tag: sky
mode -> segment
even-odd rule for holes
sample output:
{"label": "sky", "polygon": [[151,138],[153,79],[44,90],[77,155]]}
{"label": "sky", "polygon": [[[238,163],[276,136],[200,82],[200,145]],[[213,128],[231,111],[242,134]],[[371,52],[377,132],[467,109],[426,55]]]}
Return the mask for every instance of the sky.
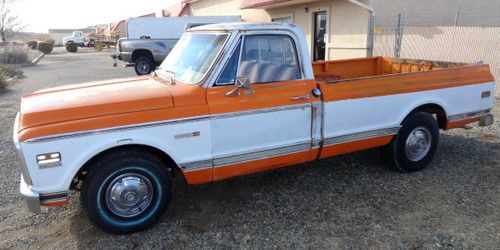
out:
{"label": "sky", "polygon": [[72,0],[15,0],[14,11],[22,24],[26,25],[25,31],[43,33],[48,33],[48,29],[61,28],[65,28],[74,29],[86,27],[90,25],[99,24],[114,23],[127,18],[155,12],[159,13],[161,9],[165,8],[180,1],[181,0],[82,0],[78,1]]}

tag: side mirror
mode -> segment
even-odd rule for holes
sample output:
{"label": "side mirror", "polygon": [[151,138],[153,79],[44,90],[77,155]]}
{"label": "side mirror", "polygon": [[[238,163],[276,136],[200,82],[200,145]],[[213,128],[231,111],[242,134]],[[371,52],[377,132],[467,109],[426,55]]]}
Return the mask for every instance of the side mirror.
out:
{"label": "side mirror", "polygon": [[248,77],[244,76],[238,76],[236,80],[236,87],[232,90],[226,93],[225,96],[229,97],[234,96],[239,96],[240,94],[240,89],[243,90],[246,95],[254,94],[256,92],[252,90],[251,89],[251,84]]}
{"label": "side mirror", "polygon": [[244,89],[250,89],[250,82],[248,77],[244,76],[238,76],[236,80],[236,87]]}

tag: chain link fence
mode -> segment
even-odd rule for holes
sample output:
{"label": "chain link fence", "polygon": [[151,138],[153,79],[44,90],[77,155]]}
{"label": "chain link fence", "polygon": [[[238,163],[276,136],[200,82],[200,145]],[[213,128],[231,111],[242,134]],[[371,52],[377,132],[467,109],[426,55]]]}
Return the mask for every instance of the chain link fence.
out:
{"label": "chain link fence", "polygon": [[[395,25],[380,27],[375,22],[374,35],[374,56],[383,56],[396,57],[399,53],[401,58],[410,58],[431,60],[448,61],[471,63],[482,61],[490,66],[491,71],[494,76],[496,81],[500,83],[500,27],[458,26],[419,26],[425,23],[425,15],[413,15],[402,15],[402,20],[400,23],[398,14],[388,19],[391,20],[383,20],[385,24],[392,23]],[[496,95],[500,97],[500,87],[497,86]],[[400,43],[400,51],[397,50]],[[460,21],[457,17],[456,23]],[[420,24],[411,26],[416,23]],[[400,32],[398,37],[398,29]]]}

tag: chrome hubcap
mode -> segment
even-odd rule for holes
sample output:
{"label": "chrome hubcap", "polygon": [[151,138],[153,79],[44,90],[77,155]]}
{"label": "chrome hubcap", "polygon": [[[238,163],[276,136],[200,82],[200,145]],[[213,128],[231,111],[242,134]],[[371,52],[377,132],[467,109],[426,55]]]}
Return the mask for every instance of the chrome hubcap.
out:
{"label": "chrome hubcap", "polygon": [[128,173],[119,176],[112,180],[106,191],[106,203],[109,210],[119,217],[133,217],[139,215],[146,209],[147,209],[151,202],[153,197],[153,190],[152,185],[148,178],[140,174],[134,173]]}
{"label": "chrome hubcap", "polygon": [[417,127],[410,133],[406,141],[405,153],[408,159],[412,161],[418,161],[422,159],[426,156],[430,149],[431,145],[431,140],[432,140],[430,131],[424,127]]}
{"label": "chrome hubcap", "polygon": [[140,72],[144,74],[148,72],[149,70],[149,65],[146,63],[144,62],[142,62],[140,63],[138,68]]}

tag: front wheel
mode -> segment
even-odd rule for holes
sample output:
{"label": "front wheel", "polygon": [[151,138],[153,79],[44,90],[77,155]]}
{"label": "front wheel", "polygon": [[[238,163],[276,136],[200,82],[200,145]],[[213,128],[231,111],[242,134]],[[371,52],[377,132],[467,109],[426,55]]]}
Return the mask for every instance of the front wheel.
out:
{"label": "front wheel", "polygon": [[135,71],[137,75],[145,75],[149,74],[156,69],[156,64],[152,58],[148,57],[140,57],[134,62],[135,64]]}
{"label": "front wheel", "polygon": [[436,151],[439,138],[439,128],[437,122],[431,114],[424,112],[419,112],[412,114],[404,121],[400,130],[391,143],[384,148],[383,149],[383,153],[392,168],[401,172],[412,172],[421,170],[429,164],[433,157]]}
{"label": "front wheel", "polygon": [[161,160],[146,151],[140,150],[126,150],[114,152],[96,161],[84,181],[81,194],[82,204],[87,215],[93,223],[105,231],[112,233],[129,233],[142,230],[152,225],[159,220],[171,199],[172,193],[172,181],[168,169]]}

